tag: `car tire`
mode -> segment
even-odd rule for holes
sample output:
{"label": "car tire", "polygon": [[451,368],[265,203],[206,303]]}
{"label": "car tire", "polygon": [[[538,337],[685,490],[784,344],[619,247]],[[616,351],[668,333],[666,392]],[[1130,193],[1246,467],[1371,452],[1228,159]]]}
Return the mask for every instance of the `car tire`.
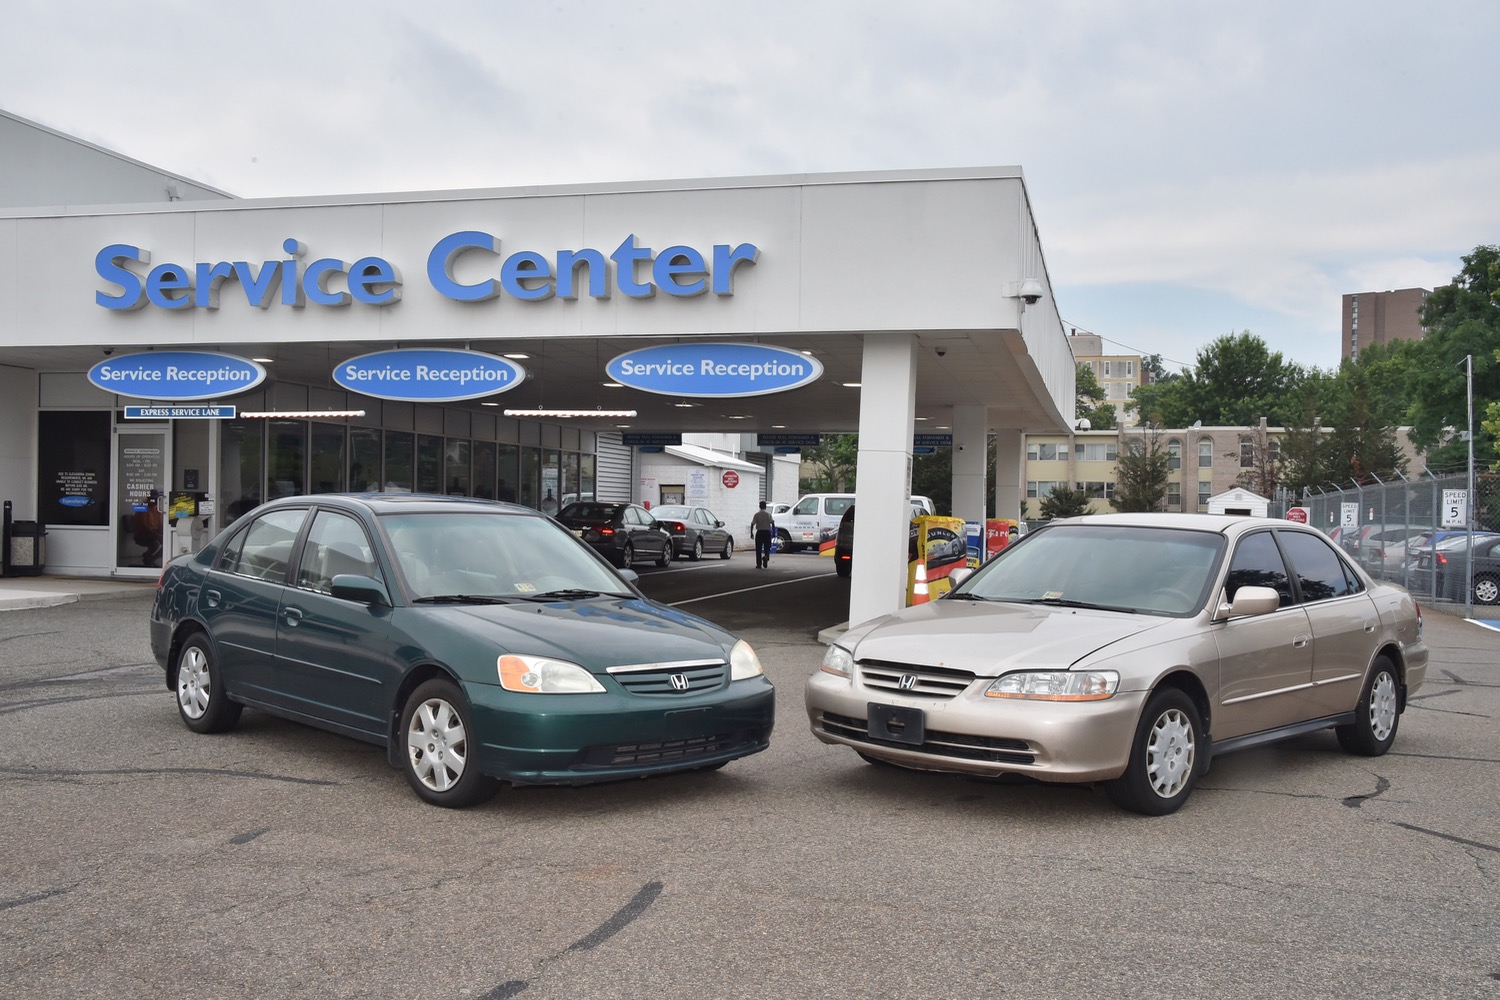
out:
{"label": "car tire", "polygon": [[184,724],[192,731],[205,734],[227,731],[237,725],[244,706],[228,697],[211,643],[206,634],[199,632],[185,639],[178,655],[175,676],[178,711]]}
{"label": "car tire", "polygon": [[401,712],[399,736],[405,746],[401,755],[403,773],[418,796],[428,803],[445,808],[466,808],[491,799],[501,782],[480,772],[477,759],[479,741],[473,730],[472,719],[467,704],[458,688],[449,680],[435,679],[421,684],[408,698]]}
{"label": "car tire", "polygon": [[1500,602],[1500,579],[1492,574],[1480,574],[1475,577],[1474,588],[1474,602],[1484,605],[1494,605]]}
{"label": "car tire", "polygon": [[656,561],[657,567],[667,567],[672,561],[675,549],[675,544],[669,538],[663,546],[662,550]]}
{"label": "car tire", "polygon": [[1381,656],[1376,659],[1356,707],[1356,718],[1353,723],[1336,727],[1335,732],[1341,747],[1347,752],[1363,756],[1380,756],[1387,752],[1394,741],[1399,724],[1400,712],[1400,685],[1393,665],[1387,657]]}
{"label": "car tire", "polygon": [[734,541],[732,537],[727,537],[723,548],[720,554],[720,558],[724,560],[730,559],[734,551]]}
{"label": "car tire", "polygon": [[1201,717],[1197,707],[1187,693],[1175,688],[1161,688],[1149,698],[1136,730],[1127,767],[1123,775],[1105,784],[1109,797],[1122,808],[1145,815],[1165,815],[1177,811],[1190,796],[1201,768],[1202,757],[1197,752],[1203,745]]}
{"label": "car tire", "polygon": [[841,578],[849,578],[852,573],[852,561],[838,559],[836,555],[835,560],[835,565],[836,575]]}
{"label": "car tire", "polygon": [[703,553],[703,545],[701,537],[694,540],[690,556],[691,561],[697,561],[701,560]]}
{"label": "car tire", "polygon": [[620,564],[622,568],[628,568],[634,563],[634,549],[632,543],[627,542],[621,551]]}

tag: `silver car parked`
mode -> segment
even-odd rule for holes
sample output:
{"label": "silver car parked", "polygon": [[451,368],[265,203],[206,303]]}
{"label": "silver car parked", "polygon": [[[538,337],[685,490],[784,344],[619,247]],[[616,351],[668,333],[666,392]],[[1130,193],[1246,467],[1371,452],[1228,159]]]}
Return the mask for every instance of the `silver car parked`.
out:
{"label": "silver car parked", "polygon": [[1118,514],[1057,521],[1014,543],[938,600],[857,625],[835,642],[804,690],[812,733],[823,742],[851,747],[868,761],[914,769],[987,775],[1022,774],[1058,782],[1102,782],[1111,798],[1124,808],[1155,816],[1179,809],[1214,755],[1331,727],[1345,750],[1374,757],[1389,750],[1408,699],[1424,680],[1428,657],[1419,609],[1403,587],[1374,580],[1320,532],[1291,522],[1191,514]]}

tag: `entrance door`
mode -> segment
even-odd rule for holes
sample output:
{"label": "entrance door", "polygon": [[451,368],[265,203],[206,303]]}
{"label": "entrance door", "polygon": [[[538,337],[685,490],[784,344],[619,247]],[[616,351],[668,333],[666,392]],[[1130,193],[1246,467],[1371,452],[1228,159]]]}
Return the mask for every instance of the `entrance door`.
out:
{"label": "entrance door", "polygon": [[115,522],[117,535],[116,546],[116,574],[122,576],[151,576],[162,564],[166,543],[167,471],[170,467],[169,438],[166,426],[116,428]]}

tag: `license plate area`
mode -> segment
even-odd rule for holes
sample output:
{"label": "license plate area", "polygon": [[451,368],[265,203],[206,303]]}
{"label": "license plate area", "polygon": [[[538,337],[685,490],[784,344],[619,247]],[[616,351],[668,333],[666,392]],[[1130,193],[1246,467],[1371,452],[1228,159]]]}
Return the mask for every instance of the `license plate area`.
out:
{"label": "license plate area", "polygon": [[910,745],[921,745],[925,740],[925,719],[923,710],[871,702],[867,706],[867,732],[870,738]]}

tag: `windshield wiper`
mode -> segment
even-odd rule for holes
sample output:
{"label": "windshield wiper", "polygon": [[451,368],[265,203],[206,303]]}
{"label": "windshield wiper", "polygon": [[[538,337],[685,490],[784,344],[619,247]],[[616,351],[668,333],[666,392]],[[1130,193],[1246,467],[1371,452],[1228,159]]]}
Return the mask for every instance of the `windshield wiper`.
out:
{"label": "windshield wiper", "polygon": [[512,602],[513,598],[487,595],[445,594],[415,598],[413,603],[426,604],[503,604]]}
{"label": "windshield wiper", "polygon": [[1040,604],[1051,606],[1081,609],[1119,611],[1132,611],[1136,609],[1118,607],[1055,597],[1050,598],[1016,599],[1017,603]]}
{"label": "windshield wiper", "polygon": [[[530,601],[579,600],[604,596],[603,592],[589,589],[577,588],[564,588],[536,594],[524,595],[522,599]],[[616,594],[610,596],[625,596]]]}
{"label": "windshield wiper", "polygon": [[954,600],[968,600],[986,602],[992,600],[991,598],[968,592],[964,592],[950,591],[945,597],[945,599]]}

